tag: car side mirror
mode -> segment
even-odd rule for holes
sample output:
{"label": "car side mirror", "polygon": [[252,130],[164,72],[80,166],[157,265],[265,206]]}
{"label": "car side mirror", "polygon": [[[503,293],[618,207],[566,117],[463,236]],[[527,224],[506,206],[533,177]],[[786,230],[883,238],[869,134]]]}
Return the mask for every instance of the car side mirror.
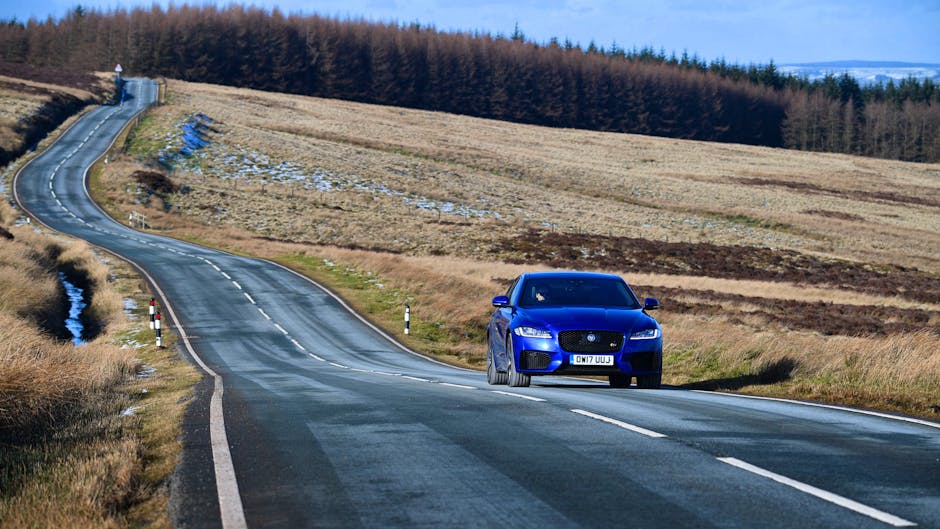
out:
{"label": "car side mirror", "polygon": [[656,310],[660,308],[660,303],[657,298],[647,297],[644,303],[644,310]]}
{"label": "car side mirror", "polygon": [[508,307],[510,303],[508,297],[504,295],[500,296],[497,296],[492,299],[492,304],[494,307],[501,308]]}

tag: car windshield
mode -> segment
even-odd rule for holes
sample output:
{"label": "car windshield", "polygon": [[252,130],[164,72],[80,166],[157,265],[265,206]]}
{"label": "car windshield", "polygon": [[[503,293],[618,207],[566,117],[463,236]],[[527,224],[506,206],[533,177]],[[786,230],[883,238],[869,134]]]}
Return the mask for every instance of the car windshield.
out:
{"label": "car windshield", "polygon": [[623,281],[615,278],[589,277],[548,277],[546,278],[530,278],[524,284],[520,299],[520,306],[527,307],[556,307],[575,306],[608,307],[635,309],[641,308],[639,302]]}

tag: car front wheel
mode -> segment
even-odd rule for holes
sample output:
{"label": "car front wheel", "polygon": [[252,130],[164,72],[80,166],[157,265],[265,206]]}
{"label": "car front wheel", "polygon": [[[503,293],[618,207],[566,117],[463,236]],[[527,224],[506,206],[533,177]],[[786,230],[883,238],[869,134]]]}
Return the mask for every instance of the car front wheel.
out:
{"label": "car front wheel", "polygon": [[531,379],[530,375],[520,373],[516,371],[515,364],[514,353],[512,343],[512,338],[507,339],[506,349],[508,361],[508,380],[507,382],[510,387],[529,387]]}
{"label": "car front wheel", "polygon": [[655,374],[647,375],[643,375],[637,376],[637,386],[642,389],[659,389],[661,386],[662,373],[657,373]]}

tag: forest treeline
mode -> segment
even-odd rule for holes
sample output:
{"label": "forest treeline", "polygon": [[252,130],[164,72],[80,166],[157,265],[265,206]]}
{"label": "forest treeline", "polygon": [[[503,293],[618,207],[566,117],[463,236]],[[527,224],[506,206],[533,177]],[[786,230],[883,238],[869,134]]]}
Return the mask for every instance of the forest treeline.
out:
{"label": "forest treeline", "polygon": [[156,4],[148,9],[96,11],[76,8],[63,18],[0,23],[0,59],[36,65],[109,71],[117,62],[134,75],[163,76],[193,81],[449,112],[542,125],[858,154],[917,161],[940,161],[940,93],[932,82],[912,79],[865,89],[847,75],[814,82],[780,74],[773,65],[743,67],[719,61],[707,63],[695,57],[677,57],[647,49],[626,51],[615,46],[607,49],[554,40],[542,44],[529,41],[518,30],[511,36],[439,32],[435,28],[299,15],[251,7],[180,6],[164,9]]}

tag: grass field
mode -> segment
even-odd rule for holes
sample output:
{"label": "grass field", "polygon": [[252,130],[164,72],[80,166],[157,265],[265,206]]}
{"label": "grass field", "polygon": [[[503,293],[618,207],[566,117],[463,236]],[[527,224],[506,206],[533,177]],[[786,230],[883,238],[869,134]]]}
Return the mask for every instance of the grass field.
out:
{"label": "grass field", "polygon": [[856,157],[520,125],[452,115],[170,81],[168,104],[152,110],[119,156],[94,175],[93,192],[120,219],[135,210],[146,214],[152,230],[234,251],[276,259],[327,283],[386,328],[400,334],[402,304],[410,303],[418,330],[405,339],[411,346],[462,365],[480,366],[484,355],[483,326],[490,311],[489,300],[522,270],[554,268],[602,270],[622,273],[641,295],[660,297],[666,347],[666,381],[672,384],[823,400],[940,417],[940,166]]}
{"label": "grass field", "polygon": [[[199,374],[172,349],[157,349],[147,325],[148,291],[131,267],[91,248],[86,244],[41,232],[30,225],[16,226],[16,213],[4,202],[0,203],[0,458],[0,524],[5,528],[59,527],[78,528],[127,527],[170,527],[167,482],[178,460],[182,416]],[[82,278],[87,312],[96,325],[80,347],[58,337],[66,301],[56,273],[67,269],[70,279]]]}

